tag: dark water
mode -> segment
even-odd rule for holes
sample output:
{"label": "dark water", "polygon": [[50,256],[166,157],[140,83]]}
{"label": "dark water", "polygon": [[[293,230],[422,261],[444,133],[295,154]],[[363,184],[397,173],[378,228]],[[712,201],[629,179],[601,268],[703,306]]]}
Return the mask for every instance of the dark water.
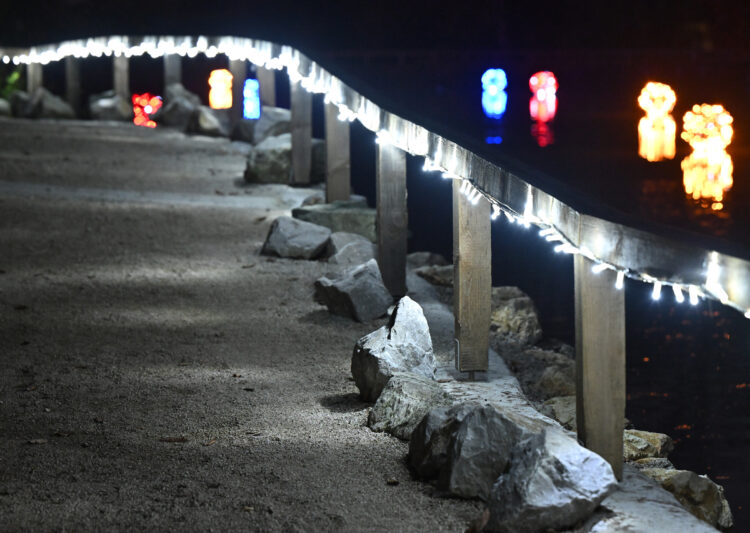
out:
{"label": "dark water", "polygon": [[[331,64],[362,85],[362,91],[392,103],[389,107],[491,158],[520,160],[533,170],[533,177],[549,184],[549,191],[577,206],[589,206],[636,225],[653,228],[674,227],[693,233],[695,242],[750,258],[750,149],[750,61],[727,54],[628,53],[594,54],[581,52],[560,54],[524,54],[453,56],[442,54],[355,59],[330,58]],[[637,428],[667,433],[676,440],[671,458],[678,467],[706,474],[724,486],[735,517],[735,531],[750,531],[750,462],[744,458],[750,442],[750,322],[735,311],[707,301],[696,307],[675,305],[669,296],[652,302],[649,286],[629,280],[626,285],[627,312],[628,392],[627,416]],[[678,139],[676,159],[652,164],[638,157],[637,122],[643,114],[635,101],[643,85],[650,80],[671,84],[678,98],[673,114],[680,132],[684,112],[694,103],[721,103],[733,114],[735,136],[728,150],[734,162],[734,183],[718,216],[685,196],[679,161],[690,152],[687,144]],[[493,285],[518,285],[537,302],[545,334],[573,343],[573,270],[571,257],[556,253],[533,231],[499,220],[492,225]],[[450,257],[452,250],[451,183],[421,169],[422,159],[408,157],[410,250],[433,250]],[[551,124],[555,143],[541,149],[531,131],[528,79],[534,71],[552,69],[559,81],[557,116]],[[354,191],[375,200],[375,144],[372,134],[356,123],[352,124],[352,178]],[[482,113],[480,76],[489,67],[504,67],[509,79],[507,111],[500,122],[489,120]],[[161,61],[140,58],[131,62],[132,91],[162,94]],[[200,58],[182,63],[186,87],[208,101],[206,80],[211,69],[227,67],[225,58]],[[82,71],[85,95],[110,89],[111,62],[105,59],[85,61]],[[64,91],[63,68],[53,65],[45,69],[45,84],[59,94]],[[318,137],[323,134],[322,101],[317,97],[314,108],[314,131]],[[289,97],[283,74],[277,77],[279,105],[288,105]],[[502,136],[502,144],[485,144],[487,136]]]}

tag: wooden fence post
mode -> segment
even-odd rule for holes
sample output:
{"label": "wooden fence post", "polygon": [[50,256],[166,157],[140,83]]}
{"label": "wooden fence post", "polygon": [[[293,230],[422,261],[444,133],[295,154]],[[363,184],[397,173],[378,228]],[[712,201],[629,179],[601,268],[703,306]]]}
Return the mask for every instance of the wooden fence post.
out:
{"label": "wooden fence post", "polygon": [[292,146],[292,184],[309,184],[312,162],[312,96],[298,83],[291,83],[291,124]]}
{"label": "wooden fence post", "polygon": [[461,191],[461,180],[453,180],[453,228],[454,308],[457,369],[462,372],[469,372],[472,380],[474,371],[486,372],[488,368],[489,338],[491,307],[491,256],[490,203],[482,196],[476,205],[472,205]]}
{"label": "wooden fence post", "polygon": [[326,103],[325,108],[326,174],[326,202],[350,200],[350,126],[348,121],[342,121],[338,120],[339,111],[337,106],[331,103]]}
{"label": "wooden fence post", "polygon": [[182,71],[181,56],[177,54],[165,54],[163,59],[164,63],[164,87],[165,91],[169,85],[182,82]]}
{"label": "wooden fence post", "polygon": [[574,264],[575,286],[576,362],[577,399],[576,412],[578,437],[587,448],[598,454],[610,463],[618,480],[622,480],[623,462],[623,437],[626,397],[625,372],[626,368],[625,349],[625,314],[624,291],[614,289],[617,273],[609,269],[599,273],[592,272],[593,262],[581,255],[576,255]]}
{"label": "wooden fence post", "polygon": [[80,64],[78,59],[68,55],[65,59],[66,100],[78,115],[80,113],[81,101],[81,91],[80,68]]}
{"label": "wooden fence post", "polygon": [[232,84],[232,94],[231,121],[233,126],[243,119],[244,95],[244,85],[247,75],[247,65],[245,60],[230,60],[229,69],[233,77]]}
{"label": "wooden fence post", "polygon": [[400,297],[406,294],[406,264],[408,223],[406,181],[406,154],[400,149],[390,144],[378,144],[377,149],[376,172],[376,184],[378,264],[386,287],[394,297]]}
{"label": "wooden fence post", "polygon": [[113,57],[113,82],[115,94],[123,98],[130,104],[131,101],[129,70],[129,59],[126,57],[121,55]]}
{"label": "wooden fence post", "polygon": [[29,63],[27,66],[27,91],[30,95],[38,88],[43,86],[43,68],[42,64],[38,63]]}
{"label": "wooden fence post", "polygon": [[275,71],[271,69],[266,69],[262,67],[258,67],[256,70],[256,74],[259,85],[259,89],[261,102],[261,106],[265,106],[276,107],[275,81]]}

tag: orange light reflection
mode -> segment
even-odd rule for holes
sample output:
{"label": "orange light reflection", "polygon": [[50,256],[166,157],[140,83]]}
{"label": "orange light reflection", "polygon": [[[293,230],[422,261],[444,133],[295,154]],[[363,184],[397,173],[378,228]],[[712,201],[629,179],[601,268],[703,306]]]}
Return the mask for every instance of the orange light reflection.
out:
{"label": "orange light reflection", "polygon": [[724,193],[733,187],[733,165],[731,157],[725,150],[730,143],[733,135],[732,116],[720,105],[701,104],[695,106],[683,116],[683,131],[680,137],[689,143],[694,152],[682,160],[683,180],[686,193],[696,200],[711,200],[711,209],[717,211],[723,209]]}

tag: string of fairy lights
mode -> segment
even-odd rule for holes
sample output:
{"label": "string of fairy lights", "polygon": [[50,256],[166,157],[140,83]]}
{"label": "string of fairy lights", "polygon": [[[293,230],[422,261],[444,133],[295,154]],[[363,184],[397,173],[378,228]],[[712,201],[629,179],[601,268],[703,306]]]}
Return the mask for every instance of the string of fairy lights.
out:
{"label": "string of fairy lights", "polygon": [[[654,276],[605,261],[583,246],[579,247],[550,221],[534,212],[529,185],[529,198],[522,212],[518,212],[494,198],[474,184],[468,175],[460,175],[455,157],[445,167],[445,154],[440,151],[445,144],[453,144],[443,138],[431,151],[430,136],[436,137],[426,129],[386,112],[370,100],[355,92],[338,79],[291,47],[275,45],[269,42],[242,38],[226,37],[212,39],[202,37],[146,37],[134,40],[127,37],[92,38],[24,50],[0,50],[0,60],[5,64],[22,65],[39,64],[44,65],[70,57],[77,58],[119,56],[129,57],[147,55],[157,58],[173,54],[194,59],[200,53],[210,58],[222,54],[233,60],[246,60],[257,66],[274,70],[286,70],[291,83],[297,83],[308,92],[324,95],[324,102],[338,107],[338,120],[349,122],[357,120],[376,134],[376,143],[383,145],[390,144],[412,155],[424,157],[423,171],[428,172],[439,172],[443,178],[461,181],[459,190],[471,205],[476,205],[483,198],[491,204],[491,220],[496,220],[502,216],[510,223],[527,228],[537,227],[539,236],[551,245],[556,253],[582,255],[593,263],[592,270],[596,275],[608,270],[615,272],[614,289],[623,290],[625,277],[652,284],[652,298],[659,301],[666,287],[670,287],[676,302],[697,305],[701,299],[713,298],[742,312],[750,320],[750,309],[745,309],[731,300],[721,283],[721,267],[717,252],[710,252],[704,283],[697,285]],[[306,76],[299,71],[304,60],[310,71]],[[383,127],[383,122],[403,127]]]}

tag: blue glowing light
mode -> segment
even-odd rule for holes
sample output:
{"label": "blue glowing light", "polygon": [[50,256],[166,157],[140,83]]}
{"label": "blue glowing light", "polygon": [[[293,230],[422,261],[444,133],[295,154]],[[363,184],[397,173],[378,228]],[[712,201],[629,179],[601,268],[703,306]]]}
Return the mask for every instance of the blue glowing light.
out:
{"label": "blue glowing light", "polygon": [[245,119],[260,119],[261,107],[259,89],[259,83],[257,79],[246,79],[243,90],[243,115]]}
{"label": "blue glowing light", "polygon": [[501,144],[503,140],[501,136],[490,136],[486,137],[486,144]]}
{"label": "blue glowing light", "polygon": [[507,87],[507,77],[504,69],[489,69],[484,72],[481,79],[483,91],[482,96],[482,106],[486,116],[493,119],[499,119],[505,113],[507,104],[507,94],[504,89]]}

